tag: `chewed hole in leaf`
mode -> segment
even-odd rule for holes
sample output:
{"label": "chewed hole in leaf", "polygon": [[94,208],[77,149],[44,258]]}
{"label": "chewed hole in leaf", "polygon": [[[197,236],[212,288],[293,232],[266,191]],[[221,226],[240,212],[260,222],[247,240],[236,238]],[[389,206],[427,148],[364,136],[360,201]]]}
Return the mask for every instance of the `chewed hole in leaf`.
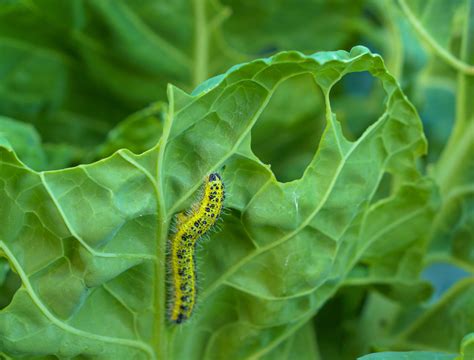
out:
{"label": "chewed hole in leaf", "polygon": [[374,203],[386,198],[389,197],[392,191],[394,183],[394,177],[391,173],[387,172],[385,172],[382,177],[374,194],[372,198],[372,202]]}
{"label": "chewed hole in leaf", "polygon": [[353,324],[354,319],[363,311],[367,298],[367,293],[365,289],[361,287],[345,287],[340,290],[319,310],[317,315],[314,319],[314,323],[315,329],[318,333],[318,344],[320,347],[320,352],[324,359],[340,358],[341,355],[334,353],[334,349],[339,349],[340,353],[348,350],[340,347],[341,341],[345,344],[349,343],[354,337],[357,330]]}
{"label": "chewed hole in leaf", "polygon": [[332,112],[335,113],[338,120],[341,124],[344,136],[351,141],[357,140],[365,131],[369,126],[375,122],[383,114],[385,107],[384,101],[386,94],[382,86],[381,82],[367,71],[346,74],[331,88],[330,97]]}
{"label": "chewed hole in leaf", "polygon": [[429,302],[435,302],[448,290],[455,284],[462,279],[468,277],[469,273],[463,269],[455,265],[447,263],[433,263],[424,269],[422,274],[422,278],[429,281],[434,287],[434,292]]}
{"label": "chewed hole in leaf", "polygon": [[285,80],[276,90],[267,106],[252,131],[252,150],[264,163],[270,164],[273,172],[279,181],[286,182],[300,178],[316,152],[325,125],[324,114],[324,99],[321,91],[310,74],[303,74]]}
{"label": "chewed hole in leaf", "polygon": [[21,285],[21,281],[19,277],[11,268],[7,260],[0,258],[0,310],[3,309],[9,305],[14,295]]}

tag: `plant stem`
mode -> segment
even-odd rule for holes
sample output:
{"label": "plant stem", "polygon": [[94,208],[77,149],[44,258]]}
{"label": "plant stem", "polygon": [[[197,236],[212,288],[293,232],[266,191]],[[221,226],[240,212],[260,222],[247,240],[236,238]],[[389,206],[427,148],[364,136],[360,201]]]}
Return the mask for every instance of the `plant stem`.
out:
{"label": "plant stem", "polygon": [[[459,70],[458,81],[456,111],[456,117],[454,127],[447,144],[442,153],[435,170],[435,176],[443,194],[451,190],[451,184],[453,179],[458,174],[456,170],[463,166],[466,158],[468,157],[474,142],[474,112],[472,104],[472,96],[474,96],[474,78]],[[474,7],[468,2],[466,13],[466,21],[463,34],[461,48],[461,56],[463,60],[467,60],[474,52],[472,41],[474,37]]]}
{"label": "plant stem", "polygon": [[414,14],[411,11],[409,7],[404,0],[399,0],[400,7],[410,23],[418,34],[427,45],[442,59],[447,63],[456,69],[466,74],[474,75],[474,66],[470,65],[454,56],[448,51],[438,44],[425,29]]}
{"label": "plant stem", "polygon": [[209,36],[209,30],[206,21],[206,5],[205,0],[193,0],[194,18],[195,18],[194,25],[195,38],[194,45],[194,57],[193,80],[194,87],[198,85],[208,78]]}
{"label": "plant stem", "polygon": [[158,146],[160,146],[157,161],[157,168],[156,179],[158,191],[157,207],[158,217],[157,250],[156,258],[157,257],[155,274],[156,278],[155,309],[157,309],[156,330],[156,335],[154,341],[155,349],[158,359],[162,360],[167,359],[168,345],[166,310],[166,298],[167,294],[166,283],[166,249],[169,225],[168,215],[167,215],[163,184],[164,172],[163,168],[164,154],[172,124],[174,116],[174,97],[172,87],[169,85],[167,90],[169,103],[167,114],[164,124],[163,133]]}

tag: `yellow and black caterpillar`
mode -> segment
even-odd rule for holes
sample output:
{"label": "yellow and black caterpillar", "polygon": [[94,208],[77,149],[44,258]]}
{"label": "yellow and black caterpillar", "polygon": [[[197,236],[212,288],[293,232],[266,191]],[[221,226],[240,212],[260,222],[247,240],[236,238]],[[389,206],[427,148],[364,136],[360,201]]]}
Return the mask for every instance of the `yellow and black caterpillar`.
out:
{"label": "yellow and black caterpillar", "polygon": [[191,210],[186,213],[178,213],[176,229],[170,240],[170,251],[169,256],[170,262],[172,291],[171,298],[171,304],[169,314],[170,321],[174,323],[179,324],[186,320],[191,316],[196,300],[196,285],[195,246],[197,242],[216,222],[221,212],[225,195],[224,185],[219,174],[213,172],[206,179],[201,200],[192,206]]}

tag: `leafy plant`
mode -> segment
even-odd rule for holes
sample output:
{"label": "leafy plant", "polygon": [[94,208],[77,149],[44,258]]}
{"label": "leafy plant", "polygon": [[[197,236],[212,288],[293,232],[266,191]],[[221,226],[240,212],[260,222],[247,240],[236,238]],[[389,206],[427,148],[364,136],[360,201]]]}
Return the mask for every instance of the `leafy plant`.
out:
{"label": "leafy plant", "polygon": [[[297,7],[294,2],[232,1],[43,1],[8,2],[0,5],[0,75],[0,199],[0,358],[11,359],[355,359],[472,359],[474,355],[474,195],[474,109],[471,103],[474,89],[474,4],[470,1],[404,1],[385,3],[366,1],[343,3],[302,1]],[[184,325],[172,325],[167,319],[168,289],[167,244],[176,214],[190,207],[206,175],[219,170],[227,187],[226,212],[217,231],[197,249],[199,287],[196,312]],[[363,45],[343,50],[360,42],[378,50],[384,58]]]}

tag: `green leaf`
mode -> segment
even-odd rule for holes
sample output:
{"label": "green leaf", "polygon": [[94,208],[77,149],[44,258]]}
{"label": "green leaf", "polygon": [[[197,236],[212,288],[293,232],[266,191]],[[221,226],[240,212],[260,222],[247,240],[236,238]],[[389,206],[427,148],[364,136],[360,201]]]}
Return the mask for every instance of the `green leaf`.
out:
{"label": "green leaf", "polygon": [[470,277],[458,282],[433,306],[423,313],[406,329],[399,336],[400,342],[409,346],[420,348],[429,348],[434,350],[450,352],[457,352],[462,339],[466,333],[474,332],[474,278]]}
{"label": "green leaf", "polygon": [[[23,166],[10,147],[2,146],[0,154],[1,197],[0,216],[11,219],[0,228],[0,248],[23,283],[9,306],[0,312],[0,348],[9,356],[92,357],[98,359],[194,359],[236,358],[265,356],[289,339],[310,321],[324,303],[340,288],[355,265],[362,262],[377,263],[377,259],[423,243],[423,230],[428,227],[437,208],[437,197],[433,183],[419,175],[415,162],[427,149],[418,115],[378,56],[361,46],[350,51],[322,52],[309,56],[296,52],[287,52],[234,67],[222,76],[204,84],[190,96],[172,85],[168,88],[169,105],[162,136],[157,146],[139,156],[123,149],[96,163],[57,171],[35,172]],[[252,129],[280,83],[286,78],[309,73],[325,95],[326,122],[319,146],[301,179],[287,183],[278,182],[269,168],[251,150]],[[215,170],[221,170],[228,194],[228,214],[223,217],[222,230],[216,233],[197,251],[199,284],[198,308],[190,322],[178,327],[166,321],[166,246],[173,215],[189,207],[205,176]],[[332,87],[345,73],[367,71],[381,81],[387,95],[385,112],[357,139],[350,141],[344,137],[341,126],[331,110],[330,93]],[[387,198],[375,198],[381,178],[388,172],[396,176],[398,184]]]}
{"label": "green leaf", "polygon": [[[433,174],[439,185],[443,198],[443,206],[436,218],[432,228],[432,242],[428,259],[429,262],[449,262],[463,268],[472,273],[474,272],[474,171],[474,160],[472,156],[474,149],[474,108],[471,100],[474,95],[474,77],[460,72],[458,80],[456,111],[456,120],[449,140],[433,170]],[[471,2],[466,4],[465,20],[463,24],[463,35],[461,43],[460,57],[467,62],[474,64],[474,4]]]}
{"label": "green leaf", "polygon": [[138,112],[131,115],[121,122],[113,129],[109,133],[105,142],[98,147],[96,157],[100,159],[109,156],[116,151],[125,148],[137,153],[141,153],[153,147],[158,141],[162,135],[164,118],[166,114],[166,107],[164,103],[160,102],[153,104],[146,108]]}
{"label": "green leaf", "polygon": [[[407,306],[401,302],[392,300],[386,296],[375,293],[370,293],[365,300],[360,313],[350,314],[343,314],[340,321],[346,324],[351,324],[351,331],[346,330],[350,327],[346,325],[345,338],[338,336],[342,339],[347,338],[345,348],[350,344],[357,344],[359,348],[359,354],[367,353],[370,349],[389,350],[429,350],[435,352],[458,353],[461,340],[466,333],[472,332],[474,325],[472,310],[472,301],[473,281],[472,277],[458,282],[437,301],[416,306]],[[466,336],[463,344],[467,345],[470,336]],[[339,358],[347,359],[354,358],[354,355]],[[341,306],[332,313],[338,314],[337,310],[341,311]],[[318,317],[325,316],[323,311]],[[328,333],[334,334],[334,330]]]}
{"label": "green leaf", "polygon": [[463,20],[470,21],[469,9],[471,5],[470,0],[454,0],[450,1],[436,0],[413,0],[408,3],[404,0],[399,0],[399,3],[405,15],[420,37],[433,51],[437,55],[444,61],[456,69],[471,75],[474,75],[474,66],[468,62],[464,62],[460,53],[456,41],[460,33],[462,34]]}
{"label": "green leaf", "polygon": [[65,143],[47,143],[43,144],[43,148],[46,154],[47,160],[47,170],[60,169],[76,165],[82,162],[86,156],[86,150],[82,147],[73,145]]}
{"label": "green leaf", "polygon": [[367,353],[370,350],[366,343],[369,339],[368,333],[364,333],[359,330],[358,319],[360,315],[360,311],[366,301],[366,289],[359,287],[344,287],[323,306],[318,312],[314,320],[314,324],[316,331],[318,345],[322,359],[355,359],[358,355]]}
{"label": "green leaf", "polygon": [[42,147],[41,140],[35,129],[31,125],[22,123],[5,117],[0,116],[0,137],[9,142],[9,143],[23,162],[32,168],[40,171],[46,167],[46,156]]}
{"label": "green leaf", "polygon": [[387,352],[370,354],[357,359],[364,360],[448,360],[455,359],[457,355],[452,355],[443,353],[418,351],[414,351],[410,352]]}
{"label": "green leaf", "polygon": [[[43,139],[48,142],[69,142],[76,145],[91,146],[101,141],[104,134],[113,123],[130,112],[130,108],[112,99],[110,92],[103,91],[101,85],[94,82],[76,60],[77,53],[71,53],[67,44],[67,35],[70,31],[53,26],[45,15],[34,6],[30,8],[25,2],[17,2],[7,10],[0,12],[0,49],[2,56],[0,63],[0,72],[2,76],[0,87],[1,102],[0,107],[1,113],[15,119],[32,123],[39,131]],[[43,10],[47,10],[55,8],[51,6]],[[64,13],[62,19],[66,18]]]}
{"label": "green leaf", "polygon": [[461,356],[460,360],[467,360],[474,357],[474,333],[470,333],[463,338],[461,346]]}
{"label": "green leaf", "polygon": [[64,168],[80,161],[84,156],[83,151],[79,148],[65,143],[59,144],[53,144],[51,143],[43,144],[37,131],[32,125],[4,117],[0,116],[0,141],[4,142],[8,147],[12,147],[15,152],[21,161],[29,167],[36,170],[47,170]]}
{"label": "green leaf", "polygon": [[182,84],[189,89],[192,85],[190,78],[193,42],[192,31],[192,14],[186,1],[172,4],[164,1],[119,2],[107,1],[85,3],[74,1],[42,0],[37,2],[15,2],[6,7],[3,3],[0,13],[0,49],[2,56],[0,63],[0,72],[2,79],[0,86],[0,112],[13,118],[33,123],[47,142],[64,143],[90,149],[101,143],[110,129],[122,119],[153,101],[166,99],[166,83]]}
{"label": "green leaf", "polygon": [[[232,15],[223,25],[223,35],[229,45],[236,50],[245,54],[266,54],[289,49],[304,51],[312,51],[316,45],[319,50],[329,50],[343,47],[354,35],[372,28],[370,22],[361,15],[365,4],[358,1],[347,3],[299,2],[297,7],[292,0],[286,0],[275,2],[223,0],[222,3],[230,9]],[[326,14],[318,18],[319,21],[301,21],[307,18],[309,14]],[[345,28],[345,31],[327,31],[328,28]],[[354,19],[348,24],[347,17]],[[253,26],[248,26],[250,22]]]}
{"label": "green leaf", "polygon": [[261,358],[265,359],[286,359],[290,360],[296,358],[304,360],[322,360],[321,356],[317,347],[315,332],[311,322],[309,322],[298,330],[290,337]]}
{"label": "green leaf", "polygon": [[[451,263],[464,269],[474,275],[474,186],[470,180],[466,179],[466,185],[457,187],[451,191],[445,198],[445,202],[442,210],[438,215],[436,220],[428,259],[431,263],[438,262],[444,262]],[[467,166],[473,168],[472,167],[468,162]],[[466,171],[467,176],[470,171]]]}

